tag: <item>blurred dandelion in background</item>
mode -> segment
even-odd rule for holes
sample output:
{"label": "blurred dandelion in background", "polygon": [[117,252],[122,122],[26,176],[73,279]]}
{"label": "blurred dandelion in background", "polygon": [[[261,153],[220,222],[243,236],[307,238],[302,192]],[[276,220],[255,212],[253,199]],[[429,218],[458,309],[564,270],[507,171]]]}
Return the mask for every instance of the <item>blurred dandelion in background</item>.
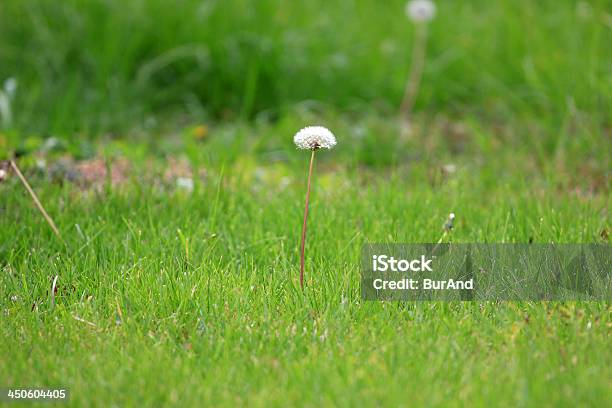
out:
{"label": "blurred dandelion in background", "polygon": [[401,131],[402,136],[408,136],[411,131],[410,118],[418,91],[422,75],[426,53],[427,31],[427,23],[435,17],[436,8],[434,3],[429,0],[411,0],[406,5],[405,11],[408,17],[416,24],[415,41],[412,51],[411,66],[404,93],[400,109]]}
{"label": "blurred dandelion in background", "polygon": [[411,0],[406,5],[406,12],[407,16],[415,22],[426,22],[431,20],[435,15],[436,8],[434,3],[429,0]]}

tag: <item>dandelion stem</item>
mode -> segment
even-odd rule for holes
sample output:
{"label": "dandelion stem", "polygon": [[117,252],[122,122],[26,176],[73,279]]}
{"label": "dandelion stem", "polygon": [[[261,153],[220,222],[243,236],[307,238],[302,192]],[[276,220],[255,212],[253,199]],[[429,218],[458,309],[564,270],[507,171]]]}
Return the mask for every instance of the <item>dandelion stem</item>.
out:
{"label": "dandelion stem", "polygon": [[305,247],[307,224],[307,219],[308,215],[310,194],[311,186],[311,180],[313,169],[314,160],[316,148],[312,150],[308,175],[307,189],[304,214],[303,225],[301,239],[300,271],[300,284],[303,291],[304,285],[304,279],[305,251]]}
{"label": "dandelion stem", "polygon": [[63,242],[63,240],[59,231],[55,224],[42,205],[37,196],[21,172],[14,160],[10,160],[10,163],[13,169],[24,186],[29,193],[34,202],[36,206],[43,216],[57,237]]}
{"label": "dandelion stem", "polygon": [[402,102],[400,109],[400,116],[405,128],[408,129],[410,125],[410,117],[415,102],[421,79],[424,65],[427,37],[427,29],[426,24],[422,23],[416,24],[416,37],[412,55],[411,67]]}
{"label": "dandelion stem", "polygon": [[445,229],[441,237],[437,242],[433,249],[432,250],[432,254],[436,252],[436,251],[443,241],[447,235],[448,235],[449,231]]}

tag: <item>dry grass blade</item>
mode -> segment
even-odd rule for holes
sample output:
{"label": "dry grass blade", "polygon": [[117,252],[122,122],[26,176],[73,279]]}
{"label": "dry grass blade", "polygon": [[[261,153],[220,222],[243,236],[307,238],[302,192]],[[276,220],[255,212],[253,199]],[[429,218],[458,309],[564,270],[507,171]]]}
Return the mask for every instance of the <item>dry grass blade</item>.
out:
{"label": "dry grass blade", "polygon": [[95,323],[91,322],[80,317],[75,315],[72,315],[72,316],[75,320],[86,324],[92,327],[97,329],[98,327]]}
{"label": "dry grass blade", "polygon": [[42,204],[22,173],[21,172],[14,160],[10,160],[11,166],[32,198],[35,204],[51,228],[57,237],[63,242],[63,240],[59,231],[55,224],[44,208]]}

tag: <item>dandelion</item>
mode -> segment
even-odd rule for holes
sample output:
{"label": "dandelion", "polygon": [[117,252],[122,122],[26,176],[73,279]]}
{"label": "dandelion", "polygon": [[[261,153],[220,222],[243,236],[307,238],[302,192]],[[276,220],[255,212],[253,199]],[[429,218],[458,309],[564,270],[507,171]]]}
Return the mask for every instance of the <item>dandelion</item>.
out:
{"label": "dandelion", "polygon": [[441,237],[440,238],[437,242],[432,252],[435,252],[440,245],[444,240],[451,232],[454,227],[455,213],[451,212],[442,227],[443,228],[443,232]]}
{"label": "dandelion", "polygon": [[320,126],[309,126],[298,131],[294,137],[294,142],[299,149],[310,150],[315,150],[321,148],[332,149],[336,144],[336,139],[332,132],[327,128]]}
{"label": "dandelion", "polygon": [[435,4],[430,0],[410,0],[406,5],[406,13],[409,18],[415,22],[425,22],[430,21],[434,17],[436,9]]}
{"label": "dandelion", "polygon": [[408,133],[410,129],[410,116],[415,100],[420,83],[424,64],[427,38],[427,28],[425,23],[429,22],[434,17],[436,9],[435,4],[430,0],[411,0],[406,5],[406,14],[412,21],[416,23],[416,37],[411,60],[412,64],[406,85],[400,109],[400,114],[402,121],[402,131],[403,135]]}
{"label": "dandelion", "polygon": [[451,232],[450,231],[453,229],[454,225],[455,214],[451,212],[449,215],[449,216],[443,227],[445,231]]}
{"label": "dandelion", "polygon": [[304,286],[304,271],[305,257],[304,258],[307,224],[307,218],[308,214],[312,175],[315,153],[319,148],[332,149],[336,144],[336,139],[333,133],[327,128],[320,126],[310,126],[302,129],[295,134],[294,138],[294,142],[299,149],[311,150],[311,156],[308,175],[306,198],[301,239],[300,260],[300,283],[302,290]]}

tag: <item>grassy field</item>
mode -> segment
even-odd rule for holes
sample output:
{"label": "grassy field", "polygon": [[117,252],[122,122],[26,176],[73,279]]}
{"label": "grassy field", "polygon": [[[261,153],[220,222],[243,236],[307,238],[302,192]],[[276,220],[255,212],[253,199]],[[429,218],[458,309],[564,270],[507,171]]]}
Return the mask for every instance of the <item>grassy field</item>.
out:
{"label": "grassy field", "polygon": [[[449,212],[457,213],[455,227],[445,242],[481,242],[608,243],[609,235],[612,68],[612,17],[609,1],[438,1],[438,14],[430,28],[428,55],[410,137],[401,137],[396,114],[408,69],[413,33],[400,1],[180,1],[175,8],[162,1],[79,1],[7,0],[0,3],[0,83],[11,76],[18,82],[9,122],[0,122],[0,163],[13,154],[63,235],[61,241],[52,232],[13,172],[0,185],[0,387],[58,387],[70,390],[69,406],[362,406],[605,406],[612,396],[611,310],[609,302],[365,302],[360,298],[359,267],[361,245],[368,242],[438,242]],[[309,152],[297,151],[291,139],[299,127],[320,123],[335,131],[339,146],[317,156],[306,255],[306,289],[299,286],[299,248]],[[194,181],[193,189],[183,187],[184,178]]]}
{"label": "grassy field", "polygon": [[[415,160],[384,169],[335,162],[349,143],[340,136],[338,150],[320,153],[310,219],[305,293],[298,288],[298,247],[308,154],[280,148],[271,162],[252,136],[235,136],[236,158],[218,164],[204,152],[215,148],[216,130],[193,154],[201,154],[194,190],[191,194],[163,181],[169,163],[161,159],[145,164],[134,154],[128,178],[114,187],[105,180],[97,187],[48,183],[34,172],[31,179],[68,242],[61,244],[38,214],[16,179],[2,185],[0,221],[3,309],[0,375],[4,384],[67,386],[74,405],[155,405],[174,403],[214,405],[390,405],[417,404],[449,405],[603,406],[610,395],[610,308],[608,303],[366,303],[359,296],[359,251],[363,242],[436,242],[442,234],[441,225],[450,211],[457,212],[457,226],[450,239],[458,242],[602,242],[609,227],[609,195],[604,186],[572,181],[573,170],[562,171],[560,160],[549,174],[534,169],[527,153],[454,155],[456,170],[453,174],[436,173],[438,158]],[[57,274],[60,285],[52,307],[51,284]],[[217,129],[221,141],[240,129]],[[281,133],[283,129],[269,128],[264,132]]]}

